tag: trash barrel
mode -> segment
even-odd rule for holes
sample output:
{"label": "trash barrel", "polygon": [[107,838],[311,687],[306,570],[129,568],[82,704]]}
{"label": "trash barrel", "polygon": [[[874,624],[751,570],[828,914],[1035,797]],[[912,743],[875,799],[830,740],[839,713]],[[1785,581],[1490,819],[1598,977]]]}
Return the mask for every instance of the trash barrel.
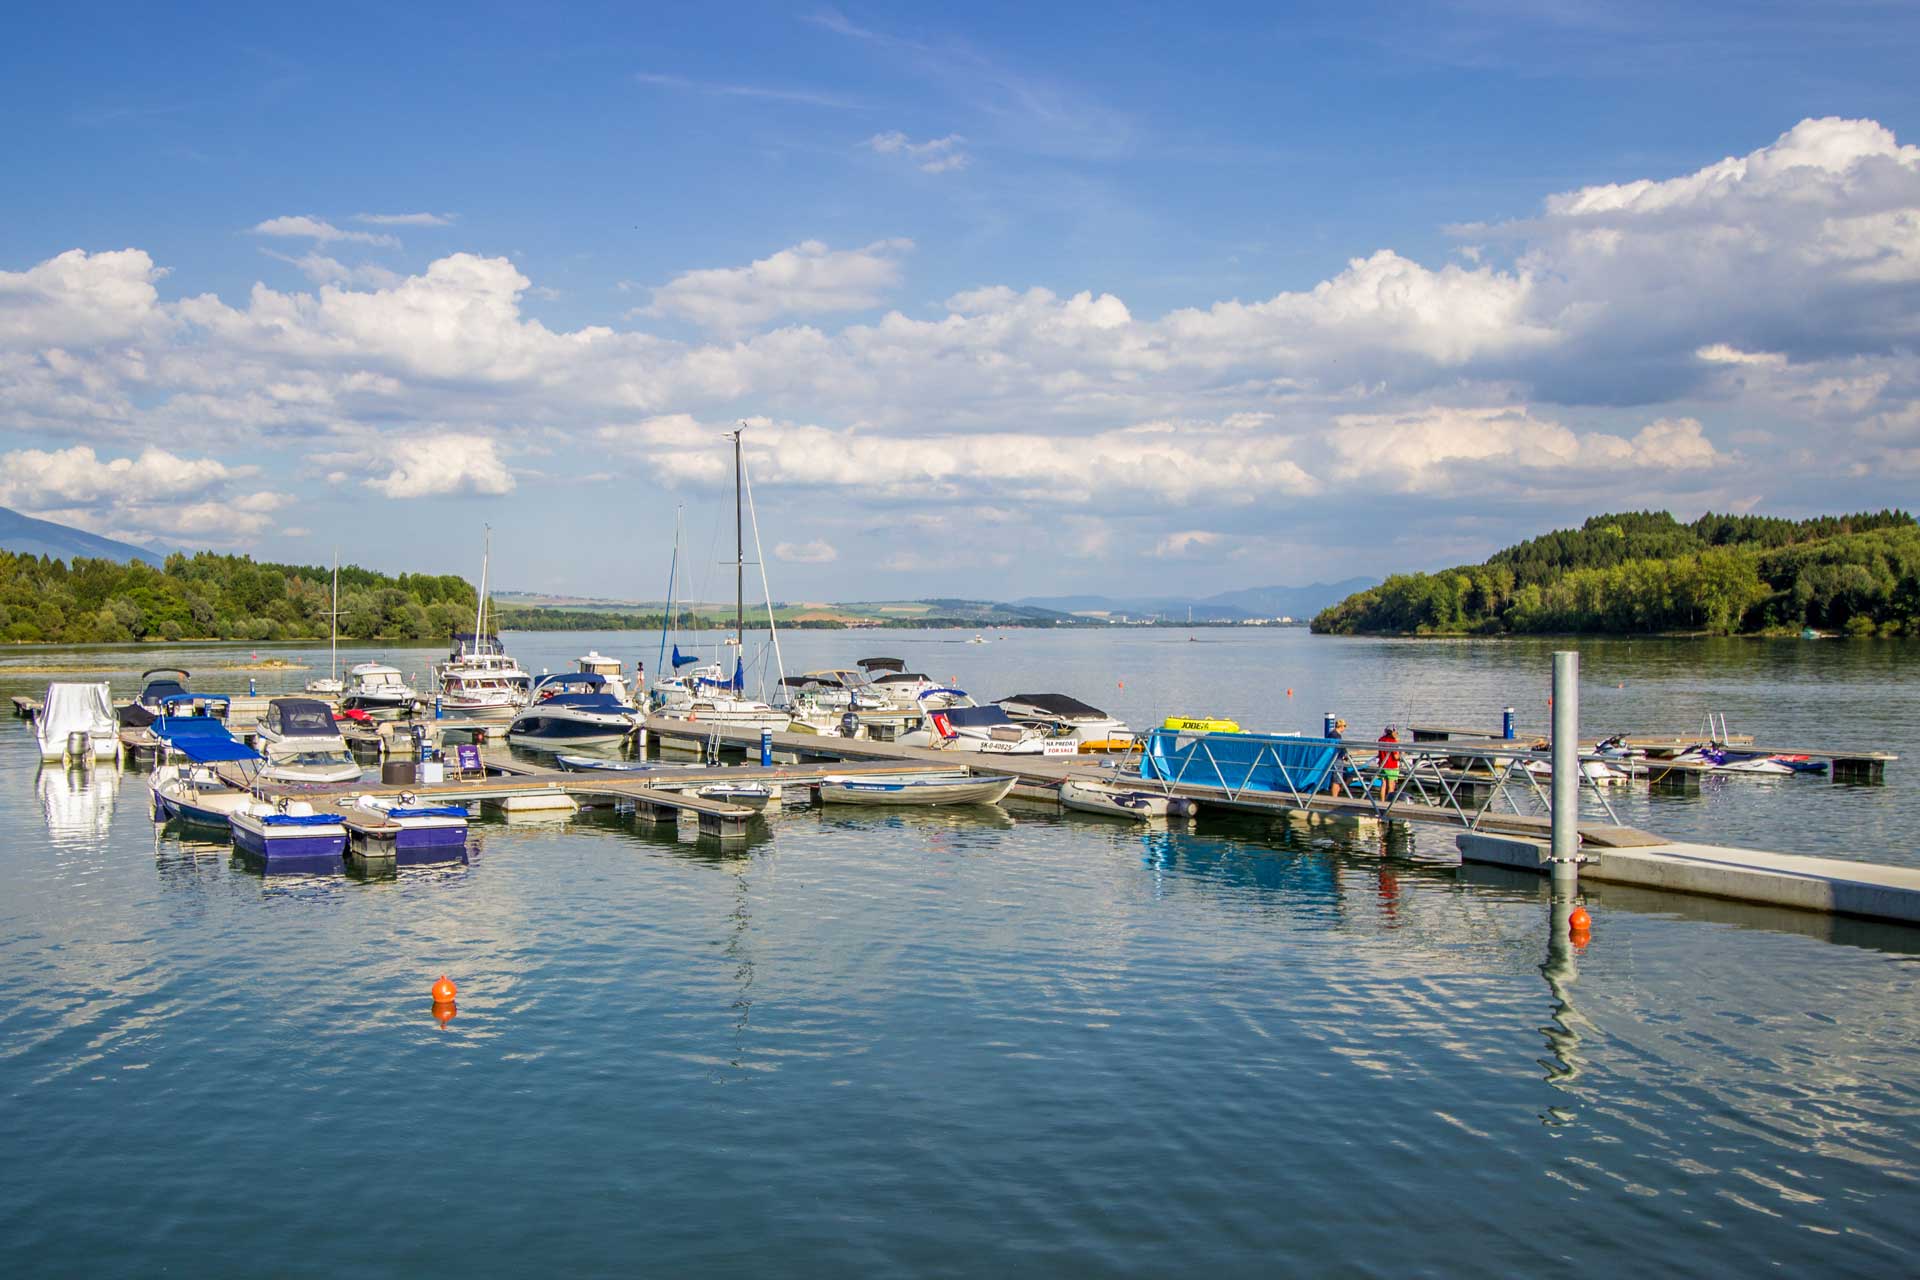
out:
{"label": "trash barrel", "polygon": [[388,758],[382,765],[381,781],[385,785],[417,785],[417,764],[413,760]]}

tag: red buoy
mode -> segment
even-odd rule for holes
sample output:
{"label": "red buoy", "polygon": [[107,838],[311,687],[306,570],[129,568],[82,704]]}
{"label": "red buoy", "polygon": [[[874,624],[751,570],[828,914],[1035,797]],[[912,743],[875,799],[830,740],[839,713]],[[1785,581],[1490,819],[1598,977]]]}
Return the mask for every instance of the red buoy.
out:
{"label": "red buoy", "polygon": [[1585,932],[1591,929],[1591,916],[1585,908],[1577,905],[1570,914],[1568,920],[1570,931],[1575,932]]}
{"label": "red buoy", "polygon": [[450,1004],[455,1000],[457,993],[457,986],[443,973],[433,985],[432,990],[432,997],[435,1004]]}

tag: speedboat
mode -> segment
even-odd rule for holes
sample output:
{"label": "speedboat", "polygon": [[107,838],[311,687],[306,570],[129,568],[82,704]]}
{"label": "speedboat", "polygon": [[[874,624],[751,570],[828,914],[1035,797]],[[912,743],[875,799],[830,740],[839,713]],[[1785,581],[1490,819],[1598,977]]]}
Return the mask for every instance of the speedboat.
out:
{"label": "speedboat", "polygon": [[519,745],[565,747],[617,743],[640,728],[640,714],[606,690],[607,678],[596,674],[577,672],[544,676],[533,686],[531,703],[515,717],[508,731],[508,739]]}
{"label": "speedboat", "polygon": [[330,783],[359,781],[361,773],[336,725],[332,711],[322,702],[306,698],[281,698],[271,700],[256,733],[266,764],[260,775],[262,779],[281,782]]}
{"label": "speedboat", "polygon": [[1197,811],[1197,803],[1190,799],[1087,779],[1067,778],[1060,785],[1060,802],[1064,807],[1078,811],[1143,820],[1174,817],[1193,817]]}
{"label": "speedboat", "polygon": [[1071,739],[1050,737],[1040,729],[1014,722],[1000,705],[977,706],[962,690],[937,687],[923,694],[924,719],[919,727],[898,735],[894,740],[901,745],[945,750],[1008,755],[1076,755],[1079,745]]}
{"label": "speedboat", "polygon": [[340,868],[347,840],[347,829],[340,815],[316,812],[311,804],[303,801],[258,802],[238,809],[228,818],[235,849],[263,860],[268,870],[331,870]]}
{"label": "speedboat", "polygon": [[379,819],[381,824],[372,833],[382,840],[391,839],[396,860],[402,864],[459,858],[465,852],[469,823],[469,812],[462,805],[421,805],[413,794],[404,792],[397,796],[360,796],[353,807]]}
{"label": "speedboat", "polygon": [[1051,737],[1072,739],[1080,750],[1096,751],[1123,750],[1132,746],[1132,733],[1124,722],[1097,708],[1066,695],[1055,693],[1028,693],[995,700],[1013,720],[1045,731]]}
{"label": "speedboat", "polygon": [[116,718],[121,725],[129,727],[146,727],[156,717],[167,713],[167,703],[185,699],[193,703],[192,710],[204,710],[212,714],[225,714],[227,699],[219,695],[193,696],[185,685],[191,674],[183,668],[152,668],[142,673],[142,689],[133,702],[117,711]]}
{"label": "speedboat", "polygon": [[510,656],[505,653],[497,634],[455,633],[448,658],[434,668],[437,701],[444,714],[475,719],[510,719],[526,704],[533,678]]}
{"label": "speedboat", "polygon": [[1016,779],[1005,775],[976,777],[965,774],[887,777],[830,775],[821,779],[819,789],[821,802],[885,806],[915,806],[997,804],[1009,794]]}
{"label": "speedboat", "polygon": [[340,702],[344,710],[372,713],[410,713],[419,703],[419,693],[410,686],[397,668],[377,662],[357,664],[349,670],[352,681]]}
{"label": "speedboat", "polygon": [[49,685],[34,726],[42,762],[65,761],[71,764],[87,764],[97,760],[115,760],[120,752],[119,726],[111,704],[109,686],[106,682],[54,682]]}
{"label": "speedboat", "polygon": [[585,674],[598,675],[605,680],[604,691],[628,707],[637,707],[637,700],[644,677],[644,668],[636,662],[635,685],[631,688],[626,684],[624,665],[620,660],[599,654],[597,650],[593,650],[576,659],[575,672]]}
{"label": "speedboat", "polygon": [[153,819],[158,822],[177,819],[192,825],[227,830],[231,814],[255,802],[251,789],[216,767],[228,763],[244,771],[257,771],[264,759],[252,748],[234,738],[223,721],[212,715],[171,714],[192,697],[181,693],[165,705],[169,713],[155,720],[149,729],[162,744],[169,759],[149,775]]}

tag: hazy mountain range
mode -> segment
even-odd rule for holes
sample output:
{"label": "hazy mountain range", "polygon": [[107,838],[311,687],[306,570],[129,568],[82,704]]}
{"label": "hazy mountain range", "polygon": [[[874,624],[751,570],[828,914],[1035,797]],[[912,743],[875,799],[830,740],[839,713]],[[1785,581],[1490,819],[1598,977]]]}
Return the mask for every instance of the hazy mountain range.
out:
{"label": "hazy mountain range", "polygon": [[49,556],[70,561],[77,557],[114,560],[122,563],[137,559],[159,567],[164,557],[150,549],[103,537],[53,522],[30,517],[0,506],[0,549],[22,554]]}
{"label": "hazy mountain range", "polygon": [[1079,595],[1021,598],[1018,604],[1076,614],[1098,613],[1174,619],[1185,618],[1190,608],[1195,621],[1234,621],[1254,617],[1289,617],[1304,619],[1358,591],[1376,586],[1379,578],[1357,577],[1331,583],[1315,583],[1303,586],[1271,586],[1239,589],[1201,597],[1169,596],[1112,597],[1096,595]]}

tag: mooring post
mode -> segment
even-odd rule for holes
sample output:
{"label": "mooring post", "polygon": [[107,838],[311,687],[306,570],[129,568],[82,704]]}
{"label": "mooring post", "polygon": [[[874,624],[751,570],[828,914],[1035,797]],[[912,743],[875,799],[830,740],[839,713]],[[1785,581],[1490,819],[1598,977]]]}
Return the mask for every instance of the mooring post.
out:
{"label": "mooring post", "polygon": [[1579,655],[1577,651],[1556,651],[1553,660],[1551,831],[1551,875],[1556,897],[1563,892],[1570,896],[1577,882],[1579,852],[1578,807],[1581,780],[1578,737],[1579,727]]}

